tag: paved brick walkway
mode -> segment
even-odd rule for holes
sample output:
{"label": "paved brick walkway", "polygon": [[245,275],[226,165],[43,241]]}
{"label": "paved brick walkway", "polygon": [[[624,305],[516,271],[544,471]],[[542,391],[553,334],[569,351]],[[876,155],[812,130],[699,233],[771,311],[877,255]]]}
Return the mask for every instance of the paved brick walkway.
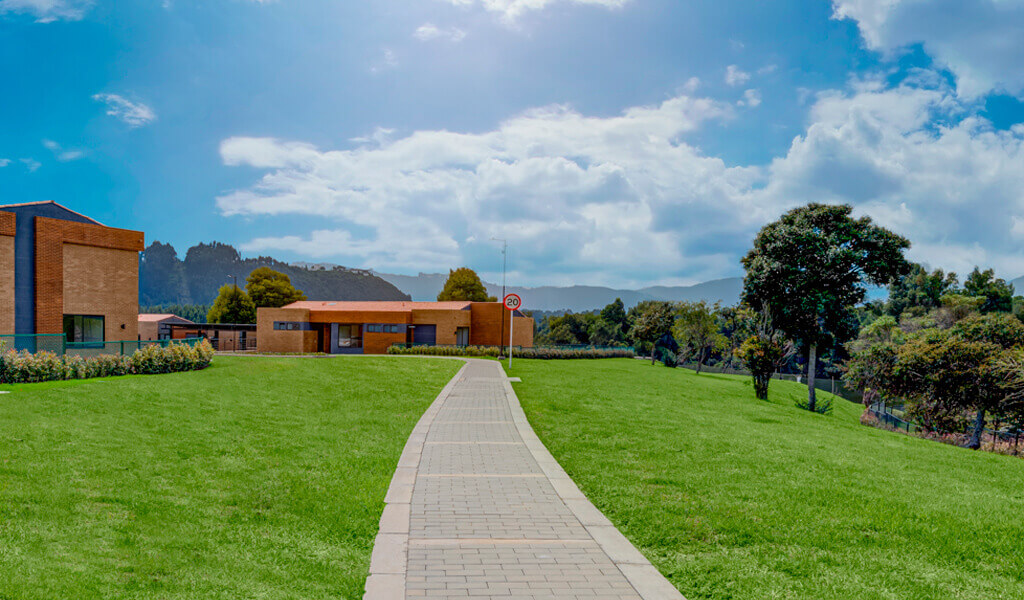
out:
{"label": "paved brick walkway", "polygon": [[405,448],[389,490],[367,582],[365,600],[437,598],[556,599],[679,600],[683,598],[581,493],[532,431],[502,368],[494,361],[470,360],[443,390],[415,428]]}

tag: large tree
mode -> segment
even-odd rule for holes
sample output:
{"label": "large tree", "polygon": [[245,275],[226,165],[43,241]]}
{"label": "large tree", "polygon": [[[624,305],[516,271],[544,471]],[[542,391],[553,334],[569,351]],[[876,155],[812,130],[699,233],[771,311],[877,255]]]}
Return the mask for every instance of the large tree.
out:
{"label": "large tree", "polygon": [[992,269],[982,271],[976,266],[964,283],[964,291],[969,296],[986,298],[981,307],[981,312],[985,313],[994,312],[1011,312],[1013,308],[1014,287],[1002,279],[996,278]]}
{"label": "large tree", "polygon": [[256,307],[265,307],[278,308],[294,302],[307,299],[305,294],[293,286],[289,276],[267,267],[261,267],[252,271],[246,279],[246,291]]}
{"label": "large tree", "polygon": [[702,300],[697,302],[679,302],[675,308],[675,318],[672,330],[673,335],[681,347],[681,353],[697,359],[696,371],[699,375],[704,362],[713,351],[723,349],[728,341],[719,331],[719,325],[717,314],[719,308],[718,304],[711,306]]}
{"label": "large tree", "polygon": [[632,321],[630,332],[630,337],[638,343],[651,344],[651,361],[653,365],[656,360],[656,349],[658,341],[663,337],[671,332],[675,317],[671,303],[663,301],[644,301],[631,309]]}
{"label": "large tree", "polygon": [[615,336],[616,341],[623,341],[629,330],[629,323],[624,304],[620,298],[616,298],[613,302],[605,306],[601,311],[599,316],[602,321],[619,329],[619,335]]}
{"label": "large tree", "polygon": [[207,322],[212,323],[231,323],[250,324],[256,322],[256,306],[245,291],[235,285],[229,284],[221,287],[214,303],[207,316]]}
{"label": "large tree", "polygon": [[437,296],[437,301],[458,301],[491,302],[498,301],[495,297],[488,295],[485,287],[477,274],[473,270],[466,267],[462,267],[450,272],[441,292]]}
{"label": "large tree", "polygon": [[856,334],[857,320],[851,309],[865,300],[867,284],[888,285],[910,270],[903,253],[910,245],[906,239],[874,224],[869,217],[853,218],[851,205],[812,204],[789,211],[778,220],[764,227],[755,238],[754,247],[741,261],[747,272],[744,282],[743,300],[757,311],[770,313],[776,326],[792,339],[798,340],[807,351],[808,365],[808,410],[816,409],[815,381],[818,345],[845,342]]}

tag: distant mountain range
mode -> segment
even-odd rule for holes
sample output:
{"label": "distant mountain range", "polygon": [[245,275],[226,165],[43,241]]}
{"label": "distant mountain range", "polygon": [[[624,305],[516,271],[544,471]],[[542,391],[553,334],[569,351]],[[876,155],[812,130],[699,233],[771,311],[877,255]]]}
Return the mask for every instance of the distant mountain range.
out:
{"label": "distant mountain range", "polygon": [[[738,303],[742,287],[742,278],[726,278],[689,286],[653,286],[637,290],[615,289],[606,287],[586,286],[557,287],[553,286],[531,287],[508,286],[506,292],[519,294],[527,310],[583,312],[601,308],[620,297],[627,308],[645,300],[688,301],[702,300],[730,305]],[[416,300],[424,301],[435,300],[447,278],[447,274],[440,273],[411,276],[373,272],[376,276],[390,283]],[[501,296],[501,284],[484,282],[490,295]]]}

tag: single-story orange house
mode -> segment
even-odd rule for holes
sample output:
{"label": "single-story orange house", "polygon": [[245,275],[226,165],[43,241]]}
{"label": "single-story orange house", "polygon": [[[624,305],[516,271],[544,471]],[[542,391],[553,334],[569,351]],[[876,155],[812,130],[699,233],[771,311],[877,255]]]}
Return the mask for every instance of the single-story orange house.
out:
{"label": "single-story orange house", "polygon": [[193,322],[173,314],[138,314],[138,330],[139,340],[146,341],[172,339],[170,324],[193,324]]}
{"label": "single-story orange house", "polygon": [[274,353],[382,354],[393,344],[468,345],[498,346],[509,342],[509,327],[513,318],[513,346],[533,347],[534,321],[517,310],[512,314],[498,302],[421,302],[399,301],[372,302],[320,301],[300,301],[278,308],[259,308],[257,312],[257,330],[260,351]]}

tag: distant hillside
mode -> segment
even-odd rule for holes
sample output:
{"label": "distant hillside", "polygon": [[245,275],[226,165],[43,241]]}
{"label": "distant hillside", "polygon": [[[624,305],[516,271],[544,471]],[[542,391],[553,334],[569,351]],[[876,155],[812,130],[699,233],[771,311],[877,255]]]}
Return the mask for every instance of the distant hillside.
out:
{"label": "distant hillside", "polygon": [[[688,286],[661,286],[645,288],[640,290],[629,290],[590,286],[555,287],[549,286],[532,288],[513,286],[507,288],[506,292],[519,294],[523,299],[526,309],[530,310],[583,312],[601,308],[620,297],[627,308],[645,300],[705,300],[711,302],[720,301],[727,306],[738,303],[742,285],[742,278],[729,278]],[[434,300],[442,288],[448,274],[420,274],[416,276],[397,275],[373,272],[379,277],[391,283],[414,299],[423,301]],[[495,296],[501,296],[501,284],[485,282],[489,293]]]}
{"label": "distant hillside", "polygon": [[233,246],[216,242],[194,246],[187,251],[184,260],[180,260],[172,246],[154,241],[140,257],[140,305],[181,304],[212,304],[221,286],[232,283],[231,275],[237,277],[238,285],[245,286],[245,279],[253,269],[265,266],[284,273],[290,277],[294,286],[304,292],[310,300],[410,300],[409,296],[394,286],[366,270],[320,265],[305,268],[288,264],[269,257],[243,259]]}

